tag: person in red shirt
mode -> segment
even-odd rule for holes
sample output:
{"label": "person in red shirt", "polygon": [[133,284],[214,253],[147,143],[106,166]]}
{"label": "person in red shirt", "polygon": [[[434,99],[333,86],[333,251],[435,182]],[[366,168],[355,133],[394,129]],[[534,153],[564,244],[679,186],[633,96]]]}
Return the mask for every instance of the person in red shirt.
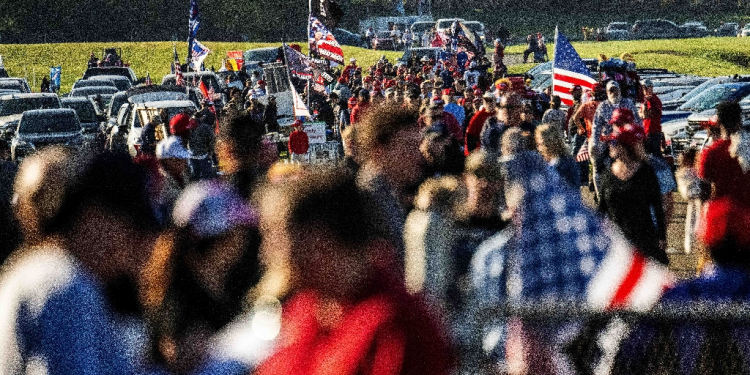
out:
{"label": "person in red shirt", "polygon": [[309,137],[303,129],[302,122],[301,120],[296,120],[292,126],[296,129],[290,134],[289,138],[288,147],[291,161],[299,163],[303,161],[309,149]]}
{"label": "person in red shirt", "polygon": [[[731,136],[740,130],[742,122],[742,110],[737,102],[721,102],[716,107],[716,123],[721,130],[721,137],[701,152],[698,167],[698,177],[711,184],[712,188],[711,200],[728,199],[734,204],[750,208],[750,173],[745,173],[736,157],[730,154]],[[706,215],[711,214],[707,211]]]}
{"label": "person in red shirt", "polygon": [[467,156],[476,149],[480,148],[480,136],[485,122],[496,114],[495,103],[495,98],[491,93],[487,93],[482,97],[483,105],[480,110],[476,112],[469,122],[466,131],[464,153]]}
{"label": "person in red shirt", "polygon": [[355,57],[350,59],[350,64],[348,65],[343,69],[341,77],[345,79],[348,84],[349,81],[354,75],[357,69],[356,61]]}
{"label": "person in red shirt", "polygon": [[644,102],[641,104],[639,112],[640,116],[643,120],[644,129],[647,135],[646,147],[646,151],[656,156],[662,156],[662,142],[664,138],[661,125],[662,109],[662,104],[658,96],[653,93],[653,84],[650,80],[646,79],[643,83]]}
{"label": "person in red shirt", "polygon": [[605,90],[602,85],[598,83],[594,85],[593,92],[594,99],[580,106],[576,113],[572,116],[571,121],[577,126],[584,126],[585,128],[587,139],[591,137],[591,131],[595,113],[600,103],[607,98]]}
{"label": "person in red shirt", "polygon": [[366,111],[368,111],[371,104],[370,101],[370,93],[366,90],[360,90],[359,95],[359,100],[356,106],[352,110],[350,116],[350,122],[352,126],[355,126],[363,116]]}

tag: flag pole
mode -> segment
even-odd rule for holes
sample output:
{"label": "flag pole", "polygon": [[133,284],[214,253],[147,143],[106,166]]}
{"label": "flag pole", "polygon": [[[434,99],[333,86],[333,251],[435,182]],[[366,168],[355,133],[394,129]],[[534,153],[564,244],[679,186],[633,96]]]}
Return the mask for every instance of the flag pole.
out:
{"label": "flag pole", "polygon": [[[552,73],[552,88],[551,93],[554,93],[555,89],[555,67],[556,63],[555,62],[557,58],[557,54],[553,50],[553,63],[551,71]],[[555,45],[555,50],[557,49],[558,37],[559,32],[558,27],[556,24],[554,41]]]}
{"label": "flag pole", "polygon": [[[312,0],[308,0],[309,9],[307,33],[308,37],[308,57],[312,59],[312,48],[309,41],[311,29],[310,18],[312,15],[313,10],[312,7]],[[312,89],[311,84],[311,80],[307,80],[307,91],[306,98],[308,109],[310,108],[311,100],[311,91]]]}

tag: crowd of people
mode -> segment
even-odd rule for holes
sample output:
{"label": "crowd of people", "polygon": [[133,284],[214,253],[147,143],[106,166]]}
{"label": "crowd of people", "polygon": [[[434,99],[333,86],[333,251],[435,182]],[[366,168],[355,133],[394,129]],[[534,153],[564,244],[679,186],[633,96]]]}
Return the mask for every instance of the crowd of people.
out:
{"label": "crowd of people", "polygon": [[[532,93],[527,82],[492,76],[488,57],[445,45],[438,59],[413,57],[407,64],[395,66],[384,59],[363,70],[354,59],[338,73],[329,93],[308,92],[316,117],[329,125],[343,145],[343,160],[329,166],[308,165],[303,157],[309,146],[301,121],[295,122],[288,149],[293,163],[279,160],[279,151],[266,135],[276,131],[256,99],[262,80],[248,81],[246,90],[235,89],[219,118],[206,106],[194,114],[162,112],[143,127],[141,149],[134,159],[117,146],[94,152],[48,147],[25,159],[15,173],[12,164],[0,164],[2,270],[0,274],[0,373],[101,374],[360,374],[567,373],[603,371],[615,373],[694,373],[709,369],[734,373],[750,357],[743,348],[747,326],[695,321],[668,324],[647,319],[624,323],[612,315],[591,319],[559,313],[550,320],[486,314],[514,303],[564,303],[577,308],[586,303],[588,283],[623,241],[650,270],[669,265],[666,226],[672,213],[671,194],[677,189],[690,201],[684,249],[705,248],[700,277],[668,288],[660,304],[700,301],[747,303],[750,260],[750,139],[742,129],[739,104],[722,102],[709,129],[714,141],[707,149],[685,153],[676,180],[662,158],[661,103],[647,80],[636,97],[614,80],[597,84],[588,96],[579,85],[569,89],[575,103],[565,113],[558,96]],[[591,209],[582,198],[589,186],[597,204]],[[502,42],[496,47],[495,69],[502,69]]]}

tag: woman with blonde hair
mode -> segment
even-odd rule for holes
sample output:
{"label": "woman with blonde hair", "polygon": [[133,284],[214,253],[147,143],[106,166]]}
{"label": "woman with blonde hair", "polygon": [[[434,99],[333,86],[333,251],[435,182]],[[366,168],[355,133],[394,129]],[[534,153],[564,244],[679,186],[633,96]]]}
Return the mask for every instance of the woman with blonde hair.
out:
{"label": "woman with blonde hair", "polygon": [[535,135],[537,149],[547,163],[555,169],[563,181],[567,182],[571,187],[578,188],[580,185],[580,173],[575,161],[569,153],[560,134],[559,130],[556,126],[549,124],[544,124],[536,128]]}

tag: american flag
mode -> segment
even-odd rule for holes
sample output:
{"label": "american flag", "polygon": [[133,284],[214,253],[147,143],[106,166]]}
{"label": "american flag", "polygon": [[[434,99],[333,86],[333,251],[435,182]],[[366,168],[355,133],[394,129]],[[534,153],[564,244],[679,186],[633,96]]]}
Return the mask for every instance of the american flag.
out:
{"label": "american flag", "polygon": [[312,79],[313,75],[311,69],[309,59],[305,56],[299,52],[292,48],[287,45],[284,45],[284,49],[286,61],[291,74],[296,77],[301,79],[308,80]]}
{"label": "american flag", "polygon": [[189,63],[190,57],[192,53],[193,45],[195,39],[201,22],[200,15],[198,8],[197,0],[190,0],[190,6],[188,43],[188,54],[186,58],[188,61],[185,63]]}
{"label": "american flag", "polygon": [[556,29],[556,37],[553,67],[553,95],[557,95],[561,98],[561,102],[569,106],[573,104],[573,99],[569,91],[573,86],[579,85],[583,88],[592,89],[596,81],[590,75],[589,69],[586,66],[579,55],[570,43],[566,36]]}
{"label": "american flag", "polygon": [[581,162],[586,161],[590,159],[590,157],[588,149],[588,141],[585,141],[577,153],[575,158],[577,162]]}
{"label": "american flag", "polygon": [[[515,206],[512,226],[487,240],[478,247],[472,262],[472,277],[477,296],[483,306],[535,306],[556,305],[600,311],[623,309],[634,311],[646,311],[657,303],[665,289],[674,283],[672,275],[666,267],[639,254],[612,223],[596,214],[583,203],[578,193],[566,185],[558,174],[551,170],[540,156],[532,152],[525,152],[506,162],[506,178],[511,189],[508,204]],[[515,354],[528,350],[518,336],[524,334],[513,330],[512,324],[506,331],[504,340],[497,340],[488,350],[510,362],[520,359]],[[547,345],[563,336],[563,331],[549,334]],[[507,352],[501,341],[508,343]]]}
{"label": "american flag", "polygon": [[197,40],[194,40],[191,51],[191,62],[195,71],[200,71],[203,62],[207,56],[211,51]]}
{"label": "american flag", "polygon": [[312,50],[316,50],[321,58],[340,64],[344,64],[344,56],[343,51],[333,35],[329,31],[316,17],[310,15],[309,24],[309,43]]}
{"label": "american flag", "polygon": [[186,83],[182,74],[181,69],[179,62],[175,62],[174,64],[175,78],[175,84],[178,86],[186,86]]}
{"label": "american flag", "polygon": [[150,73],[147,73],[147,76],[144,83],[146,85],[151,85],[153,84],[151,79],[150,77]]}

